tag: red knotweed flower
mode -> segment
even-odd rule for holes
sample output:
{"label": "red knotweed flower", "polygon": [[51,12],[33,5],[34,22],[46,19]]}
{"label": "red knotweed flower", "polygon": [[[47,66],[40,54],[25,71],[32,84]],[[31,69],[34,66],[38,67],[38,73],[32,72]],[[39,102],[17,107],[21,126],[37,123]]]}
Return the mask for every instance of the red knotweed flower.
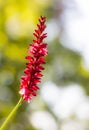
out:
{"label": "red knotweed flower", "polygon": [[43,42],[43,39],[47,37],[47,33],[43,33],[44,29],[45,31],[46,26],[45,21],[46,21],[46,17],[42,16],[41,16],[39,20],[39,24],[37,24],[37,28],[33,34],[35,37],[35,39],[34,39],[32,44],[28,45],[30,46],[28,52],[29,55],[25,58],[29,61],[26,64],[26,69],[24,70],[25,76],[22,76],[21,78],[20,89],[19,93],[20,93],[24,101],[25,100],[29,102],[32,98],[34,96],[36,96],[36,91],[39,89],[38,84],[39,83],[41,82],[41,78],[43,75],[41,73],[42,70],[44,70],[44,67],[41,65],[46,63],[45,62],[44,55],[45,57],[48,53],[47,48],[47,44]]}

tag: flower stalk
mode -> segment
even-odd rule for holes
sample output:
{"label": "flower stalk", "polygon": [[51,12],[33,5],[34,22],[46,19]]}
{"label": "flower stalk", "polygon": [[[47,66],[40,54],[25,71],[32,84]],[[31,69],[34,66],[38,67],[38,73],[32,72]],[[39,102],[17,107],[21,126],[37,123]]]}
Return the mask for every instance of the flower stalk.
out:
{"label": "flower stalk", "polygon": [[0,130],[4,130],[7,125],[16,112],[18,108],[19,108],[22,103],[23,99],[21,97],[18,102],[11,112],[6,119],[0,128]]}

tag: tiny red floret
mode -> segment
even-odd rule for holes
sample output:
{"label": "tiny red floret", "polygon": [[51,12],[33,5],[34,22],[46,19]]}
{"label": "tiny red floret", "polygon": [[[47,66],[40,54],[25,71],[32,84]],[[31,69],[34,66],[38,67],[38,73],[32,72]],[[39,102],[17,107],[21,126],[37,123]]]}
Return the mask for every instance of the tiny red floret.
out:
{"label": "tiny red floret", "polygon": [[24,70],[25,76],[22,76],[21,79],[20,86],[20,90],[19,92],[23,99],[24,100],[28,101],[29,103],[30,101],[32,98],[32,97],[37,95],[36,92],[38,89],[39,91],[38,83],[42,82],[41,81],[41,77],[43,76],[41,73],[42,70],[44,70],[44,67],[41,65],[46,63],[45,62],[44,55],[45,57],[48,53],[47,48],[47,43],[45,43],[43,42],[44,38],[48,37],[47,36],[47,33],[43,33],[46,27],[45,21],[46,23],[46,17],[42,16],[41,16],[39,20],[39,24],[37,24],[37,28],[34,32],[33,34],[35,37],[36,38],[32,41],[34,42],[29,45],[28,56],[26,56],[26,58],[28,61],[26,64],[26,69]]}

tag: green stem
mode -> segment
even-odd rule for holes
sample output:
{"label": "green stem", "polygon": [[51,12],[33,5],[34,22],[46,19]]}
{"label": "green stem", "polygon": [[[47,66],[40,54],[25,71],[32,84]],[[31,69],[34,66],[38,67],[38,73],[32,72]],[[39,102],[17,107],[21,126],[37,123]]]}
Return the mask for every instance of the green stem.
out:
{"label": "green stem", "polygon": [[18,102],[11,112],[10,113],[2,125],[1,124],[0,130],[4,130],[4,129],[9,122],[10,120],[16,112],[19,107],[21,104],[23,100],[21,97]]}

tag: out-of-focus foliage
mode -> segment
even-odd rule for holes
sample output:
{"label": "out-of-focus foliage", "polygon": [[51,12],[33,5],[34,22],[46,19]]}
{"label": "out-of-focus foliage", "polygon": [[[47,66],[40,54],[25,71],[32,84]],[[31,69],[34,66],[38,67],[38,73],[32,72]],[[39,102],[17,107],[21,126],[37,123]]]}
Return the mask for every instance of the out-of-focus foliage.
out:
{"label": "out-of-focus foliage", "polygon": [[[40,15],[45,15],[47,18],[48,23],[51,19],[57,19],[56,17],[58,12],[55,12],[54,7],[55,0],[54,1],[50,0],[0,0],[0,125],[4,120],[5,118],[12,109],[14,105],[15,105],[19,98],[18,89],[19,91],[19,83],[20,77],[23,73],[23,69],[25,68],[25,63],[26,61],[24,57],[26,56],[27,52],[28,44],[32,42],[33,37],[32,32],[33,34],[33,31],[36,27],[37,22]],[[59,42],[59,36],[56,36],[49,44],[48,46],[49,54],[47,57],[47,64],[45,65],[46,69],[44,72],[44,76],[43,81],[42,83],[50,80],[57,84],[62,86],[72,82],[77,83],[83,86],[86,91],[87,94],[89,94],[89,73],[85,70],[84,69],[81,64],[81,56],[77,53],[70,50],[62,46]],[[15,116],[12,121],[11,121],[9,126],[7,126],[7,130],[36,130],[32,124],[29,120],[30,116],[33,112],[41,109],[42,110],[47,110],[53,117],[57,123],[57,124],[59,128],[60,123],[56,116],[47,105],[39,95],[29,106],[27,103],[23,103],[23,104],[20,108]],[[54,31],[56,30],[52,30],[50,31]]]}

